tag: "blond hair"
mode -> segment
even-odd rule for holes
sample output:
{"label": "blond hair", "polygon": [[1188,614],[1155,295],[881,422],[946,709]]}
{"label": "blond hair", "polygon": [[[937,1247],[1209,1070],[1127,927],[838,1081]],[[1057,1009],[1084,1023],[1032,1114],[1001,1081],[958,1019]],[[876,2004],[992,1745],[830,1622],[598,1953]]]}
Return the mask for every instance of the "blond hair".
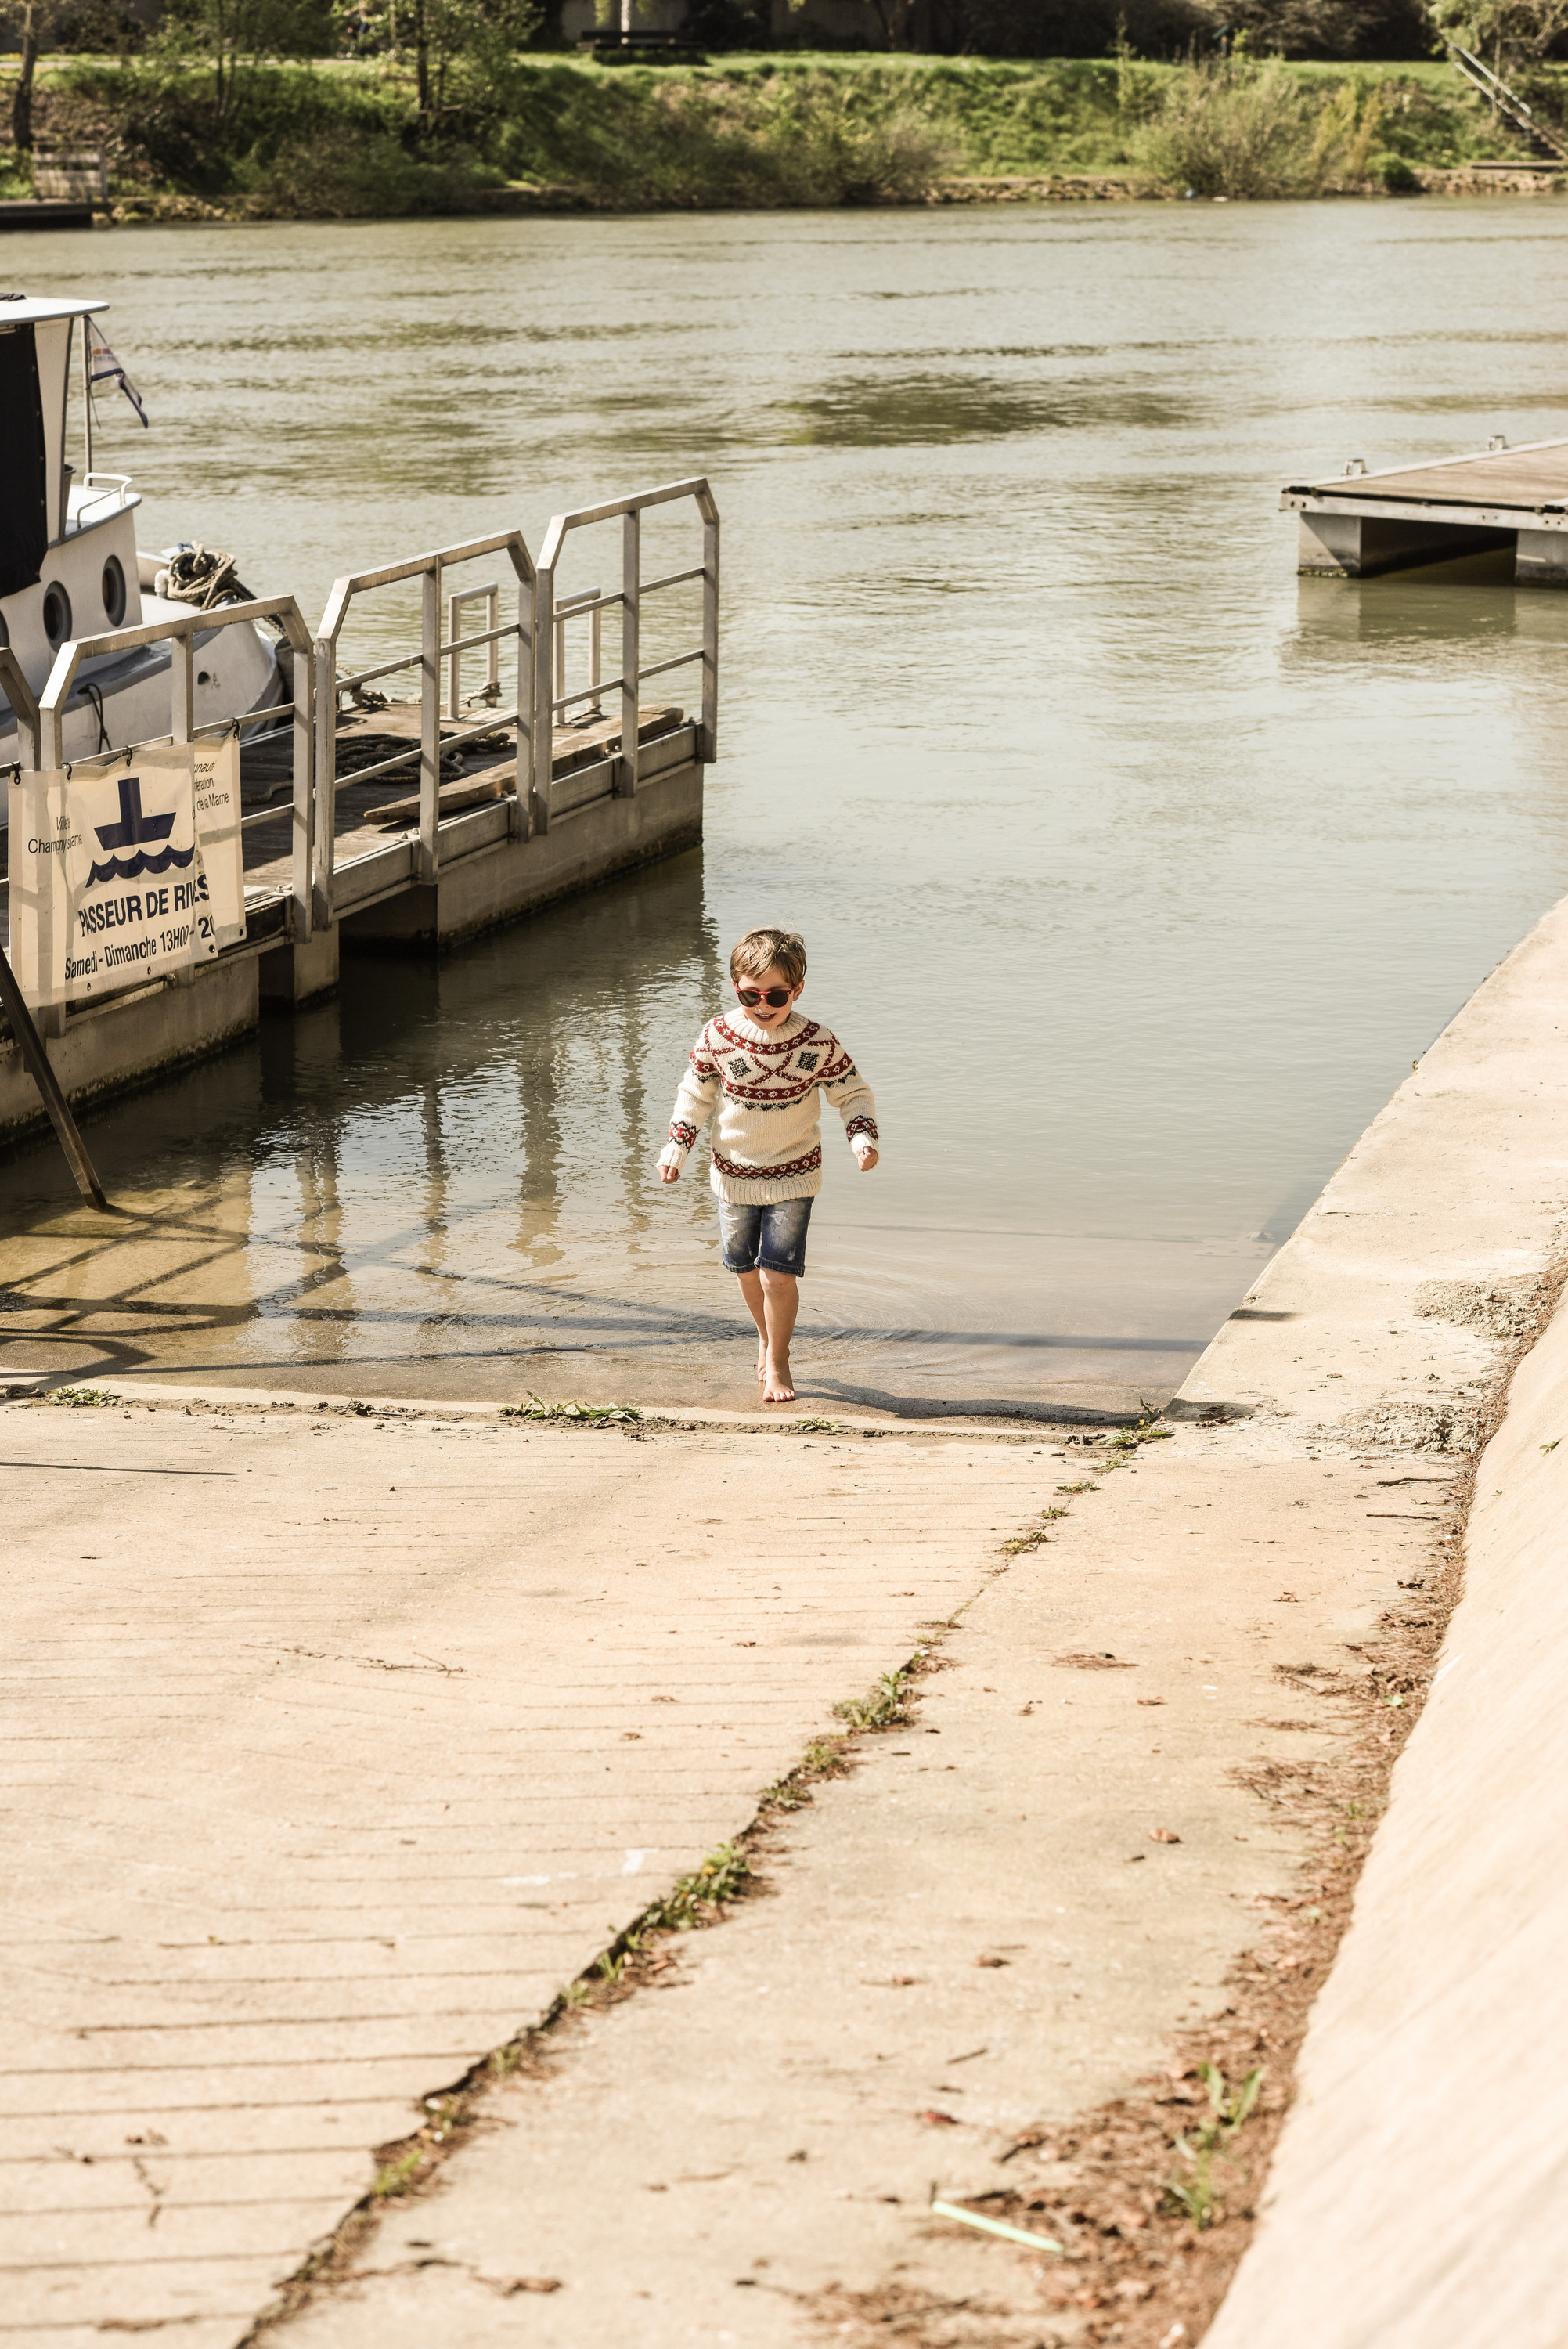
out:
{"label": "blond hair", "polygon": [[803,940],[799,934],[773,927],[763,927],[750,930],[731,951],[730,974],[734,982],[745,978],[758,979],[770,968],[777,968],[792,988],[802,985],[807,972],[807,958]]}

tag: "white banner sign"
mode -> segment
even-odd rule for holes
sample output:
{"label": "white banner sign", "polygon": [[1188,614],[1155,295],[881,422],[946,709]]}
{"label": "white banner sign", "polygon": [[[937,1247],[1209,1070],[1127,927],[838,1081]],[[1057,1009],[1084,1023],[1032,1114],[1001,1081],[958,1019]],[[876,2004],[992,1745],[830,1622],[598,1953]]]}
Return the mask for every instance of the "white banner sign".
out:
{"label": "white banner sign", "polygon": [[59,771],[22,771],[8,792],[11,958],[24,992],[33,1005],[77,1001],[120,990],[140,979],[211,959],[244,935],[238,740],[231,734],[220,742],[170,746]]}

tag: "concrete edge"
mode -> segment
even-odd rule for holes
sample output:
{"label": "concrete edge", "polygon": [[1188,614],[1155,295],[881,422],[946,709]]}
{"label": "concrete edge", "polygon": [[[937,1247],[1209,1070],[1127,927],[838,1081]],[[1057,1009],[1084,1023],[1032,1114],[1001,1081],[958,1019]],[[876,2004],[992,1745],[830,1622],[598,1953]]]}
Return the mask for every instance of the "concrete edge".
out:
{"label": "concrete edge", "polygon": [[[1039,1423],[1006,1424],[947,1418],[876,1421],[812,1413],[785,1418],[707,1408],[662,1410],[634,1406],[635,1423],[614,1419],[530,1418],[508,1405],[457,1400],[379,1397],[372,1400],[263,1388],[223,1388],[149,1383],[121,1376],[0,1372],[0,1402],[48,1402],[53,1394],[76,1390],[148,1408],[185,1409],[198,1402],[211,1409],[263,1414],[280,1411],[360,1417],[604,1428],[634,1423],[652,1433],[684,1432],[710,1427],[727,1432],[810,1435],[841,1433],[872,1436],[940,1436],[1019,1445],[1038,1444],[1046,1433]],[[1112,1414],[1092,1418],[1084,1414],[1083,1426],[1098,1433],[1132,1423]]]}

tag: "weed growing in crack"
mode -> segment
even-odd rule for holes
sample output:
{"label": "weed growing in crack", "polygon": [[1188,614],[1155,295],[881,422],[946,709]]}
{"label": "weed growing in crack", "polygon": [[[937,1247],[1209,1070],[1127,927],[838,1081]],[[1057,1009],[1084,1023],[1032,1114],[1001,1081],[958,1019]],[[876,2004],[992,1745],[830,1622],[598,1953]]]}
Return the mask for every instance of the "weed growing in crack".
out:
{"label": "weed growing in crack", "polygon": [[842,1740],[812,1743],[797,1769],[762,1793],[758,1806],[759,1816],[764,1817],[771,1811],[793,1812],[810,1803],[812,1784],[827,1777],[845,1775]]}
{"label": "weed growing in crack", "polygon": [[597,1406],[575,1401],[549,1403],[529,1390],[526,1405],[502,1407],[500,1417],[599,1425],[639,1422],[644,1415],[633,1406],[611,1404]]}
{"label": "weed growing in crack", "polygon": [[1171,2178],[1164,2190],[1171,2205],[1187,2218],[1196,2231],[1212,2226],[1221,2208],[1213,2175],[1216,2158],[1221,2158],[1253,2110],[1264,2077],[1264,2067],[1254,2067],[1235,2089],[1231,2088],[1222,2073],[1211,2061],[1198,2067],[1212,2107],[1210,2117],[1189,2136],[1177,2136],[1173,2148],[1188,2164],[1189,2175]]}
{"label": "weed growing in crack", "polygon": [[370,2199],[375,2201],[389,2199],[406,2193],[419,2171],[426,2158],[423,2147],[415,2146],[387,2163],[379,2170],[369,2189]]}
{"label": "weed growing in crack", "polygon": [[1145,1402],[1143,1416],[1133,1428],[1123,1428],[1109,1439],[1109,1451],[1125,1455],[1134,1453],[1144,1444],[1170,1439],[1172,1430],[1156,1423],[1158,1415]]}
{"label": "weed growing in crack", "polygon": [[1037,1549],[1048,1538],[1047,1528],[1050,1523],[1063,1518],[1068,1514],[1065,1508],[1052,1506],[1042,1511],[1037,1524],[1033,1525],[1023,1533],[1001,1545],[1005,1555],[1014,1557]]}
{"label": "weed growing in crack", "polygon": [[882,1730],[907,1721],[907,1703],[911,1674],[905,1667],[892,1672],[882,1675],[867,1697],[839,1702],[833,1708],[834,1714],[854,1731]]}
{"label": "weed growing in crack", "polygon": [[679,1879],[670,1894],[645,1912],[643,1926],[686,1931],[711,1920],[711,1913],[740,1896],[751,1873],[749,1858],[735,1843],[727,1842],[718,1846],[696,1870]]}

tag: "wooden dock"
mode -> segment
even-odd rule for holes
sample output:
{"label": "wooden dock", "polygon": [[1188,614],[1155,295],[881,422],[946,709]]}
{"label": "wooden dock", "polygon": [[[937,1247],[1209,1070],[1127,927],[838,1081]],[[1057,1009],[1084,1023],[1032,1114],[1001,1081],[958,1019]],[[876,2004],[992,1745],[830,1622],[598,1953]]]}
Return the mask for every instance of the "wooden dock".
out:
{"label": "wooden dock", "polygon": [[1568,439],[1507,448],[1499,438],[1484,451],[1374,472],[1356,459],[1340,477],[1284,488],[1280,509],[1299,515],[1298,570],[1304,574],[1366,577],[1477,557],[1489,557],[1497,574],[1525,585],[1568,586]]}

